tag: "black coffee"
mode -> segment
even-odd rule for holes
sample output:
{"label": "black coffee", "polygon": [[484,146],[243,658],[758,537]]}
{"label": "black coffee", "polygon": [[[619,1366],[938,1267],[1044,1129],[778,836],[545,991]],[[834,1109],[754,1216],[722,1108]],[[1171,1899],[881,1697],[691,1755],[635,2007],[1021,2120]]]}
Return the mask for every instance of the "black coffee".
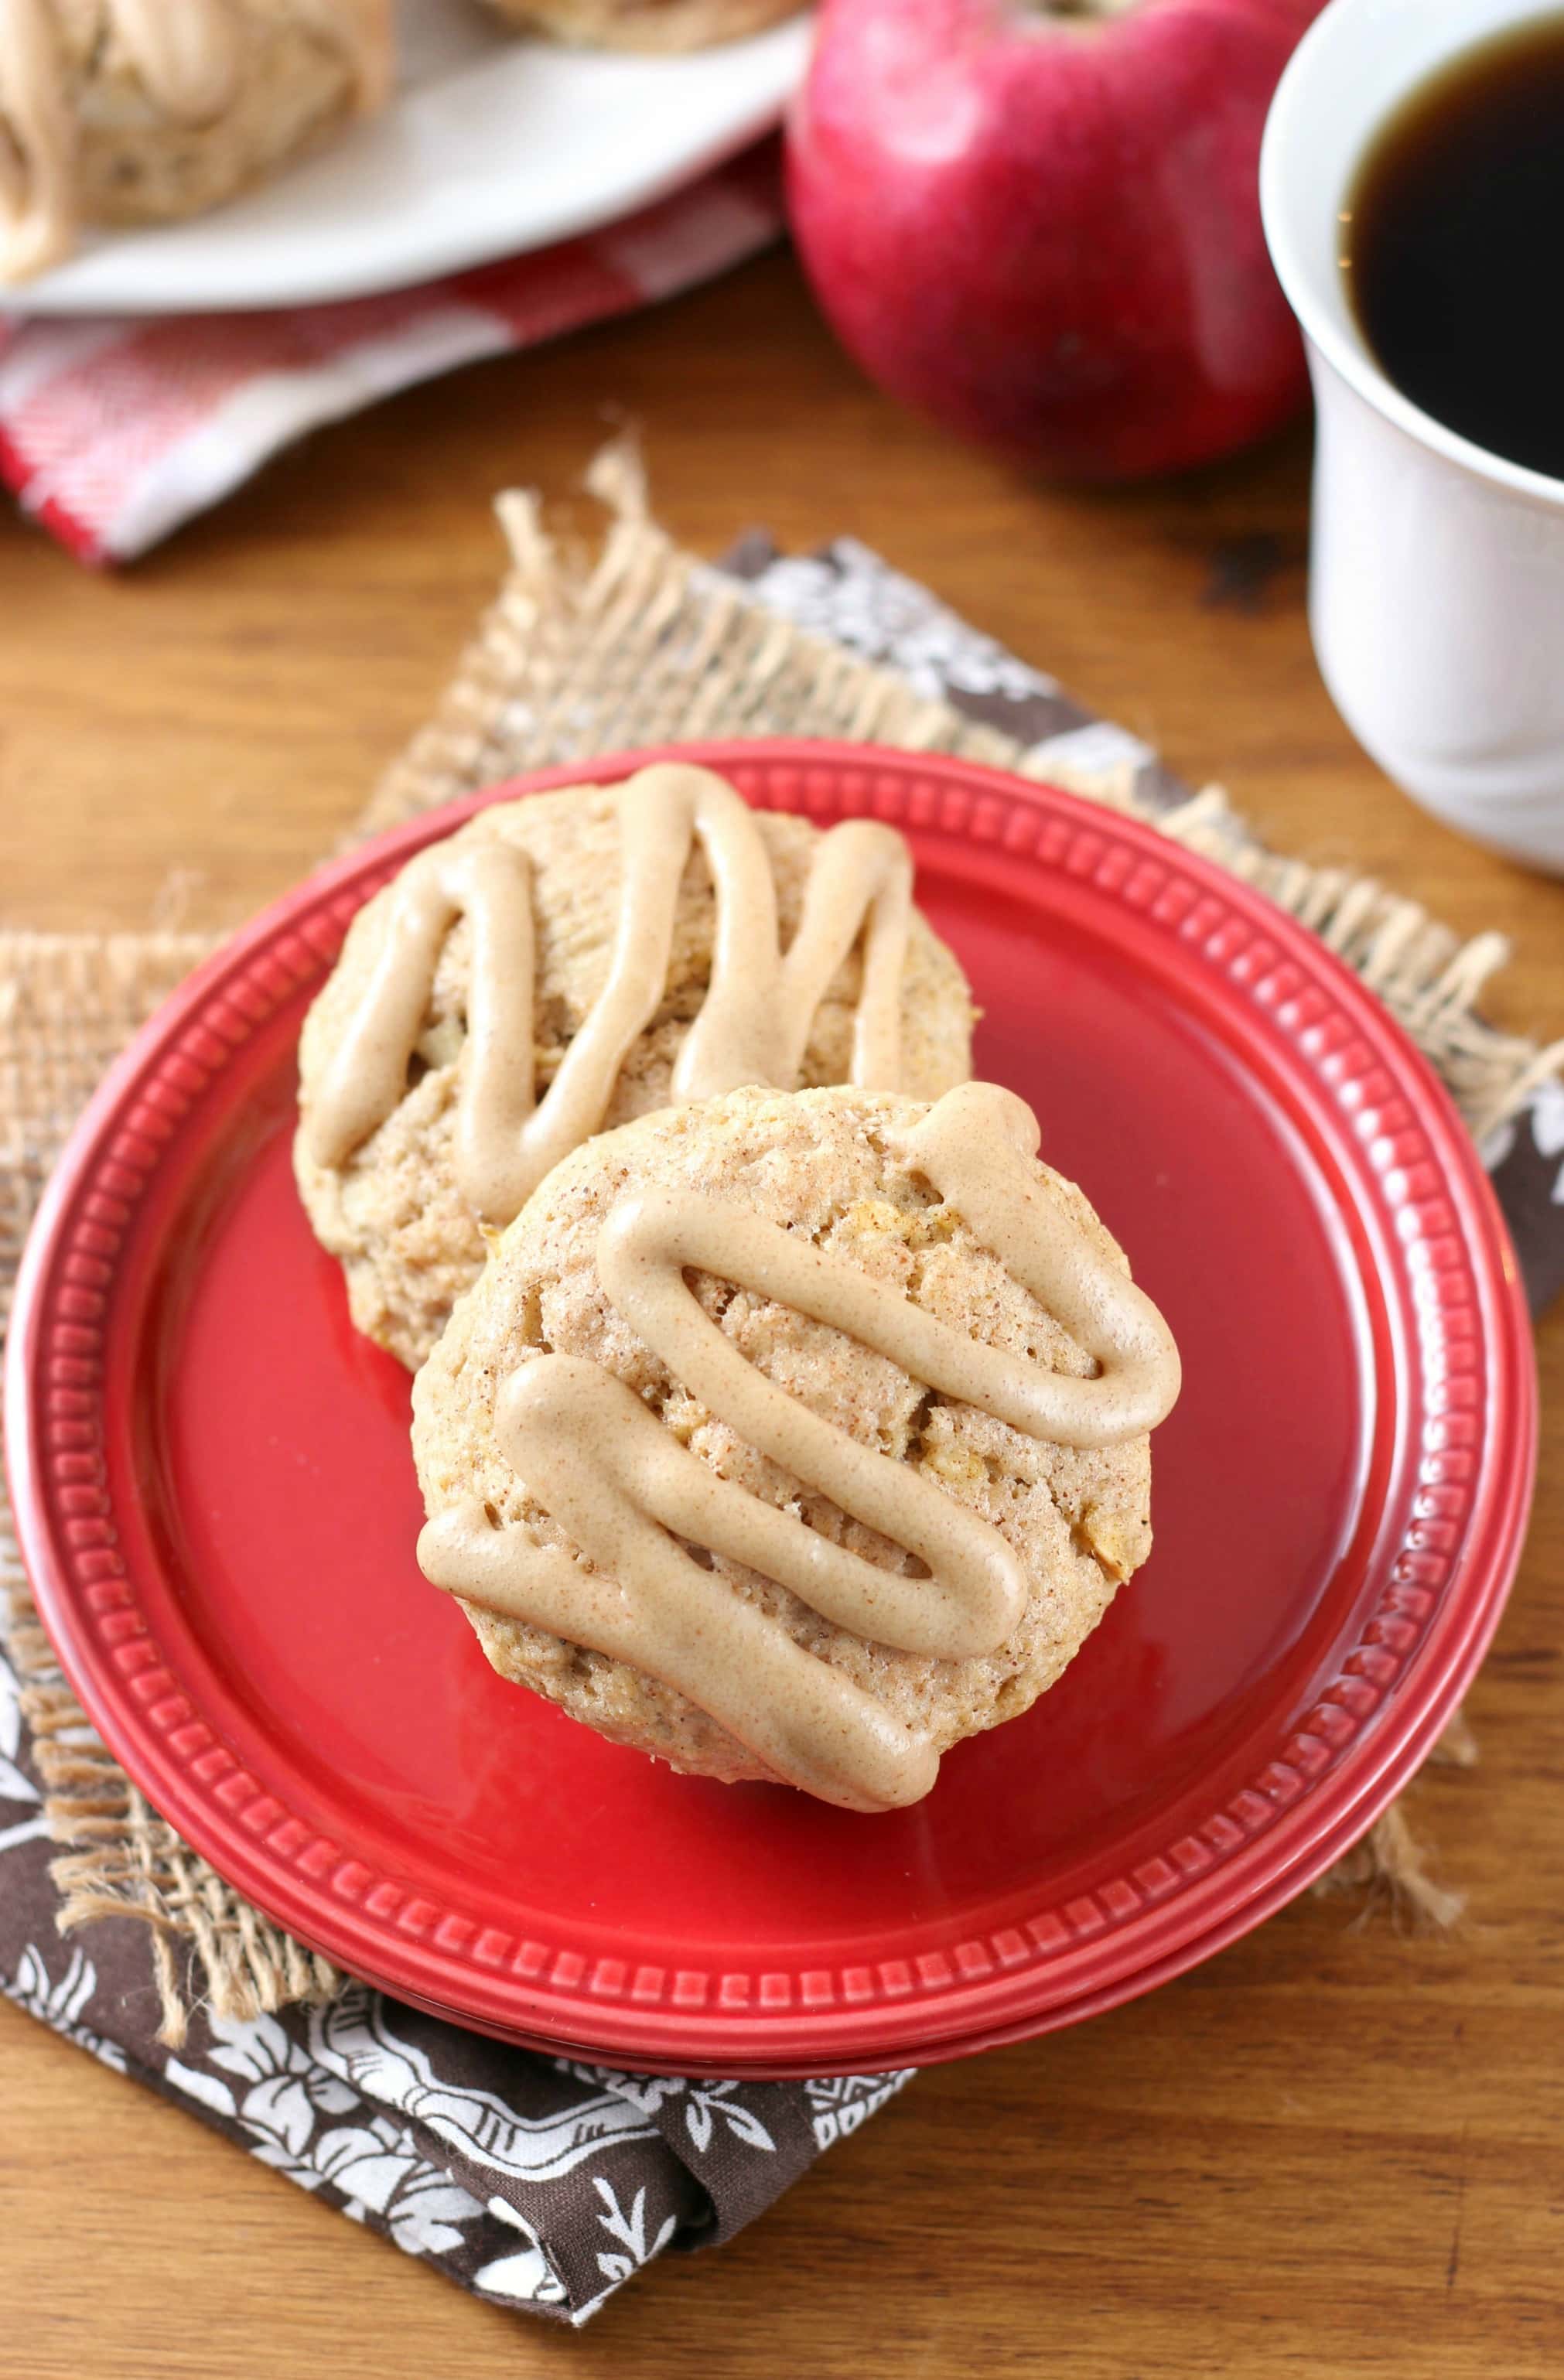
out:
{"label": "black coffee", "polygon": [[1497,455],[1564,479],[1564,16],[1551,13],[1466,50],[1412,93],[1376,137],[1346,201],[1343,261],[1360,325],[1385,373],[1407,396],[1447,426]]}

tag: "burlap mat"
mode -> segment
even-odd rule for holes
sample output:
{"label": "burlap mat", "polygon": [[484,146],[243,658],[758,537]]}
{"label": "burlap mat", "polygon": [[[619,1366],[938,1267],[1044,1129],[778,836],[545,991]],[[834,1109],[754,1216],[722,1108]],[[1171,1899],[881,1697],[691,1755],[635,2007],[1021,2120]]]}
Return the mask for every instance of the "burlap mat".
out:
{"label": "burlap mat", "polygon": [[[353,832],[360,837],[522,769],[626,747],[725,734],[823,735],[948,751],[1065,783],[1085,795],[1137,815],[1254,883],[1318,934],[1376,990],[1432,1061],[1479,1136],[1519,1112],[1561,1056],[1484,1024],[1473,1002],[1506,948],[1497,934],[1462,943],[1415,905],[1343,870],[1315,868],[1266,850],[1215,789],[1189,796],[1147,753],[1069,704],[1049,682],[976,638],[961,660],[933,665],[927,635],[902,645],[860,623],[850,631],[860,650],[797,625],[786,589],[767,586],[767,554],[740,556],[727,576],[677,550],[650,517],[636,460],[621,448],[599,459],[588,483],[609,510],[607,540],[595,563],[564,556],[546,532],[535,497],[513,493],[500,502],[514,564],[433,718],[388,772]],[[339,1978],[233,1891],[164,1824],[91,1732],[26,1602],[7,1508],[0,1516],[0,1570],[14,1595],[11,1647],[48,1792],[63,1929],[109,1913],[143,1919],[158,1943],[164,2040],[181,2040],[191,1992],[221,2017],[239,2019],[331,1996]],[[98,938],[0,934],[0,1325],[7,1310],[21,1239],[64,1136],[113,1056],[209,946],[201,939],[170,934]],[[1460,1901],[1430,1878],[1399,1804],[1326,1882],[1376,1888],[1425,1920],[1449,1923]],[[1474,1751],[1458,1721],[1437,1755],[1470,1764]],[[1049,726],[1040,737],[995,722],[1036,716]],[[967,632],[928,605],[957,641]]]}

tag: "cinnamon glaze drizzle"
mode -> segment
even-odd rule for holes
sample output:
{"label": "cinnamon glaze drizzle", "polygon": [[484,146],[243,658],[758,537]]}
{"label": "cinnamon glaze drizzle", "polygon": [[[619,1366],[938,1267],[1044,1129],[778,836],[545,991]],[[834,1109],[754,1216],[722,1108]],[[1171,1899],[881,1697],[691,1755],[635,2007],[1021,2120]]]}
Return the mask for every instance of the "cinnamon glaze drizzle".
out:
{"label": "cinnamon glaze drizzle", "polygon": [[867,1641],[956,1662],[995,1650],[1014,1632],[1028,1595],[1023,1566],[999,1530],[918,1473],[864,1446],[764,1378],[704,1313],[685,1280],[695,1269],[780,1301],[890,1358],[923,1385],[1040,1439],[1083,1448],[1109,1447],[1152,1428],[1172,1406],[1180,1380],[1177,1349],[1157,1308],[1049,1196],[1035,1168],[1037,1124],[1024,1102],[993,1085],[972,1083],[946,1095],[903,1136],[899,1152],[1097,1363],[1096,1377],[1074,1378],[972,1339],[912,1304],[899,1290],[741,1207],[691,1192],[647,1191],[620,1198],[600,1226],[598,1273],[614,1306],[688,1390],[749,1444],[927,1566],[915,1579],[879,1568],[715,1473],[677,1441],[629,1388],[592,1363],[550,1352],[512,1373],[498,1393],[496,1435],[517,1476],[589,1561],[536,1542],[523,1526],[493,1527],[479,1502],[461,1501],[430,1522],[419,1537],[419,1563],[431,1582],[490,1609],[627,1663],[675,1688],[751,1751],[771,1773],[840,1805],[869,1811],[911,1803],[929,1790],[939,1767],[935,1746],[692,1558],[679,1539],[726,1556],[789,1588],[824,1617]]}
{"label": "cinnamon glaze drizzle", "polygon": [[769,855],[751,809],[723,779],[697,767],[664,764],[643,770],[620,789],[621,900],[608,979],[540,1102],[535,1099],[533,872],[526,852],[502,840],[430,846],[402,872],[372,975],[306,1115],[307,1147],[321,1167],[339,1168],[400,1102],[446,934],[458,915],[468,917],[472,941],[467,1035],[456,1114],[455,1165],[457,1184],[474,1214],[491,1225],[509,1221],[552,1165],[600,1127],[626,1054],[657,1011],[665,990],[682,880],[693,844],[702,845],[715,883],[717,917],[709,988],[680,1050],[672,1084],[675,1102],[694,1101],[749,1084],[795,1085],[817,1007],[845,956],[864,938],[862,989],[856,1015],[851,1080],[863,1087],[895,1088],[899,1072],[902,981],[911,918],[912,858],[901,836],[883,825],[850,820],[819,839],[798,927],[785,955],[780,953],[776,893]]}

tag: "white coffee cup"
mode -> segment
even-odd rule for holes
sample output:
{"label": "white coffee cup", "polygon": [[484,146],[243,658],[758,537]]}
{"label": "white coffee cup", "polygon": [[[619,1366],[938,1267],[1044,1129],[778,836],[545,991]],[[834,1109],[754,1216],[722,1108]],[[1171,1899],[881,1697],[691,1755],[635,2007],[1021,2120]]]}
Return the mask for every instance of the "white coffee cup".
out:
{"label": "white coffee cup", "polygon": [[1505,460],[1446,428],[1397,390],[1376,362],[1352,310],[1339,261],[1352,182],[1379,128],[1434,69],[1487,36],[1549,13],[1546,0],[1332,0],[1302,41],[1278,86],[1260,161],[1262,210],[1272,261],[1305,335],[1317,413],[1309,597],[1313,644],[1328,689],[1351,729],[1384,770],[1431,813],[1485,844],[1537,867],[1564,874],[1564,482]]}

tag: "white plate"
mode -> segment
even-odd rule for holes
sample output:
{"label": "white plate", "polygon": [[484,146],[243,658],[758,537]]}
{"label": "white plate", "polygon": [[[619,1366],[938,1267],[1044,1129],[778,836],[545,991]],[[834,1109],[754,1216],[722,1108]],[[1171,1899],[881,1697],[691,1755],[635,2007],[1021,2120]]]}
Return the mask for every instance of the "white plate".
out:
{"label": "white plate", "polygon": [[802,72],[811,33],[807,18],[795,18],[751,39],[679,57],[643,57],[571,50],[513,34],[469,0],[400,0],[401,91],[394,107],[315,156],[207,216],[158,228],[94,237],[70,262],[24,285],[0,291],[0,309],[30,313],[122,313],[247,310],[335,300],[401,286],[584,233],[660,197],[753,139],[776,119]]}

